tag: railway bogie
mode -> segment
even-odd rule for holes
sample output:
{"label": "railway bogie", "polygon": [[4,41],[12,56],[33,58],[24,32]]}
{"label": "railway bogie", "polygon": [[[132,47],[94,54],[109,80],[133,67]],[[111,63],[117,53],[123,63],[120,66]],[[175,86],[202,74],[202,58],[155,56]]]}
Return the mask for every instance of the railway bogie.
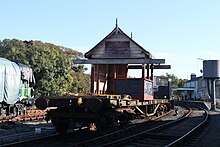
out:
{"label": "railway bogie", "polygon": [[143,101],[131,99],[124,98],[119,95],[102,95],[104,96],[98,95],[100,96],[64,96],[60,97],[58,96],[39,98],[35,103],[37,108],[41,109],[45,109],[46,107],[43,108],[41,104],[51,108],[46,117],[47,121],[50,119],[58,132],[63,133],[67,131],[70,123],[79,123],[83,125],[88,126],[91,124],[95,124],[98,129],[102,128],[109,127],[117,125],[123,125],[127,123],[131,120],[138,117],[147,116],[151,116],[156,114],[158,115],[163,112],[169,111],[168,105],[166,105],[170,102],[166,99],[160,100],[161,99]]}

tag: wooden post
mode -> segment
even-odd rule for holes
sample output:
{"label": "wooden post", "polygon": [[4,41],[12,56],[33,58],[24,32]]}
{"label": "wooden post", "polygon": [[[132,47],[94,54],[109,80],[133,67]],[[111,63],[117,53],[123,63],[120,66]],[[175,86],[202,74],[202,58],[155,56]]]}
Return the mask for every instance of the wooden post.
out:
{"label": "wooden post", "polygon": [[[109,75],[108,75],[108,66],[110,66],[107,64],[105,65],[105,81],[104,80],[103,93],[102,94],[105,94],[107,89],[108,90],[108,86],[107,85],[108,84],[108,77]],[[107,88],[106,87],[107,87]]]}
{"label": "wooden post", "polygon": [[100,94],[99,86],[100,82],[100,76],[99,65],[97,63],[97,82],[96,80],[97,84],[96,88],[97,94]]}
{"label": "wooden post", "polygon": [[145,79],[145,64],[142,64],[142,79]]}
{"label": "wooden post", "polygon": [[117,76],[116,69],[116,65],[114,63],[113,68],[113,93],[115,93],[115,80]]}
{"label": "wooden post", "polygon": [[145,64],[142,64],[142,100],[144,100],[145,92]]}
{"label": "wooden post", "polygon": [[150,77],[149,74],[150,76],[150,69],[149,71],[150,67],[148,63],[147,65],[147,79],[151,78]]}
{"label": "wooden post", "polygon": [[94,93],[94,86],[95,72],[95,66],[96,65],[92,64],[91,71],[91,83],[90,92],[93,93]]}
{"label": "wooden post", "polygon": [[154,67],[152,63],[151,66],[151,75],[150,79],[153,80],[153,71]]}
{"label": "wooden post", "polygon": [[116,79],[117,75],[117,74],[116,71],[117,73],[116,69],[116,65],[114,63],[114,79]]}
{"label": "wooden post", "polygon": [[126,78],[128,78],[128,65],[127,63],[126,72]]}

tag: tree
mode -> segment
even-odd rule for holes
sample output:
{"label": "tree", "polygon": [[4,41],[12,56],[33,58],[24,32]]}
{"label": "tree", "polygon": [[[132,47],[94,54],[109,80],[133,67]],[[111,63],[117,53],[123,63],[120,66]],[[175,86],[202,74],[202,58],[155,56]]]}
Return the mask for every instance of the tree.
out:
{"label": "tree", "polygon": [[[82,57],[82,53],[76,51],[71,49],[49,43],[44,43],[40,41],[23,41],[15,39],[9,40],[11,39],[6,39],[0,42],[0,56],[16,62],[19,62],[28,65],[33,69],[36,81],[35,92],[36,97],[43,95],[61,95],[72,92],[78,92],[89,93],[89,84],[87,83],[89,80],[89,76],[83,73],[85,69],[84,66],[76,67],[76,71],[73,70],[73,65],[72,61],[74,58],[78,58]],[[75,88],[79,90],[71,90]]]}
{"label": "tree", "polygon": [[[177,88],[183,87],[186,81],[186,80],[181,79],[177,79],[179,78],[173,74],[172,75],[167,73],[166,72],[166,77],[170,79],[171,79],[171,87],[172,89]],[[181,96],[181,92],[177,91],[173,91],[173,94],[176,96]]]}

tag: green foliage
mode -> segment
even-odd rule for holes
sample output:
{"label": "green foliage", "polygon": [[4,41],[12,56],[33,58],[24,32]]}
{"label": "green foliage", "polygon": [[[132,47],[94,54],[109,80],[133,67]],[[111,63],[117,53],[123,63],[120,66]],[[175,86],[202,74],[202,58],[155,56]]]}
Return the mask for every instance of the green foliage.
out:
{"label": "green foliage", "polygon": [[[170,79],[171,79],[171,87],[174,88],[178,88],[183,87],[185,82],[187,81],[182,79],[178,79],[178,77],[173,74],[172,75],[167,73],[166,72],[166,77]],[[175,91],[172,93],[176,96],[181,96],[181,92],[179,91]]]}
{"label": "green foliage", "polygon": [[19,62],[28,65],[33,69],[36,81],[35,92],[36,97],[43,95],[61,95],[69,93],[79,93],[77,92],[88,93],[89,91],[89,86],[90,76],[83,73],[85,70],[84,66],[74,67],[73,69],[72,59],[82,57],[82,53],[75,51],[71,49],[49,43],[44,43],[40,41],[23,41],[15,39],[9,40],[11,39],[6,39],[0,42],[0,56],[16,62]]}
{"label": "green foliage", "polygon": [[[88,91],[86,92],[90,91],[90,85],[87,84],[90,83],[90,75],[87,74],[83,76],[82,77],[80,72],[72,72],[71,74],[74,79],[72,80],[76,81],[72,83],[69,87],[70,87],[69,90],[71,93],[83,93],[84,91]],[[89,86],[86,86],[87,85]]]}

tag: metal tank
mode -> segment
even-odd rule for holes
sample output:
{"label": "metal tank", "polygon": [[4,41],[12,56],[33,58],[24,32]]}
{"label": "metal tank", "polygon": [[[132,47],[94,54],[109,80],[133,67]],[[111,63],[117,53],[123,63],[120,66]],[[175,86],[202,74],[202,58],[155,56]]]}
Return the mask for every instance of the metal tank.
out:
{"label": "metal tank", "polygon": [[220,60],[204,60],[203,63],[203,78],[208,80],[207,81],[208,92],[211,98],[211,110],[215,110],[216,108],[216,92],[215,88],[216,84],[215,85],[216,80],[220,78]]}
{"label": "metal tank", "polygon": [[203,63],[203,78],[209,79],[216,78],[214,79],[219,78],[220,78],[220,60],[204,60]]}

